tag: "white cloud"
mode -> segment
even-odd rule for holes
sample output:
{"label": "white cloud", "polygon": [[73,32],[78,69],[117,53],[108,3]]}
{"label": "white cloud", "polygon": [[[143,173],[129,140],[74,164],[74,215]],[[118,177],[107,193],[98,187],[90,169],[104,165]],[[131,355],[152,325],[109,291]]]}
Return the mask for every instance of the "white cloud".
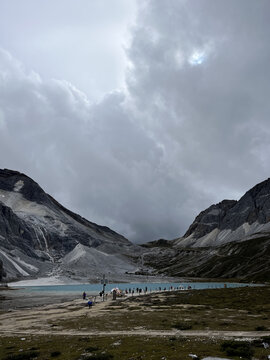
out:
{"label": "white cloud", "polygon": [[55,1],[31,0],[22,1],[18,0],[9,1],[3,0],[0,4],[0,46],[6,49],[22,61],[27,67],[35,70],[45,79],[55,78],[68,80],[87,94],[89,98],[94,100],[101,99],[105,92],[111,91],[124,85],[126,58],[124,48],[129,43],[129,28],[135,20],[136,12],[136,0],[116,0],[112,1],[100,0],[59,0]]}
{"label": "white cloud", "polygon": [[[125,90],[111,91],[97,103],[92,100],[68,80],[49,80],[36,72],[30,71],[6,51],[0,51],[0,166],[20,170],[28,174],[49,192],[65,205],[91,220],[109,226],[136,241],[146,241],[161,237],[172,238],[183,234],[197,213],[210,204],[228,198],[237,197],[253,185],[269,176],[269,165],[267,161],[269,150],[269,63],[270,46],[268,42],[270,5],[268,1],[255,2],[248,0],[230,1],[187,1],[171,0],[169,6],[167,2],[148,0],[140,9],[136,24],[131,31],[132,41],[127,51],[128,60],[131,65],[126,74]],[[191,66],[188,61],[197,51],[197,63],[205,59],[201,66]],[[74,62],[77,66],[76,71],[82,75],[79,63]],[[102,59],[109,64],[110,58]]]}

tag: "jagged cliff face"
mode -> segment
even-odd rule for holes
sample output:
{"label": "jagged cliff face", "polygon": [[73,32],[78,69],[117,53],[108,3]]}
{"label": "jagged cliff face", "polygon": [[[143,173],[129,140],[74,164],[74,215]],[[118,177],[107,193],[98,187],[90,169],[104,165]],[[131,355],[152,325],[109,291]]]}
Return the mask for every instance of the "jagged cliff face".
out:
{"label": "jagged cliff face", "polygon": [[184,236],[176,240],[175,244],[182,247],[184,246],[193,247],[217,246],[234,241],[243,241],[251,238],[258,233],[267,236],[270,231],[270,178],[249,190],[239,201],[229,200],[225,200],[218,204],[214,205],[203,211],[198,215]]}
{"label": "jagged cliff face", "polygon": [[150,265],[157,269],[157,273],[164,273],[171,276],[180,276],[214,278],[238,278],[248,280],[269,281],[270,273],[270,178],[249,190],[239,201],[225,200],[206,209],[197,216],[183,237],[171,241],[161,240],[152,242],[144,245],[145,250],[144,259],[145,264]]}
{"label": "jagged cliff face", "polygon": [[99,278],[102,273],[110,273],[114,276],[137,270],[136,264],[129,259],[128,255],[132,254],[136,256],[142,251],[138,246],[134,245],[122,236],[108,228],[92,223],[68,210],[43,191],[37,183],[27,176],[18,172],[4,169],[0,171],[0,258],[3,262],[8,279],[13,279],[21,277],[40,276],[51,274],[60,274],[77,278]]}
{"label": "jagged cliff face", "polygon": [[210,206],[209,208],[203,211],[198,215],[185,234],[184,237],[185,238],[191,235],[195,238],[199,238],[204,236],[209,233],[213,230],[217,228],[221,228],[225,217],[230,209],[236,205],[237,201],[233,200],[225,200],[220,203],[215,205]]}

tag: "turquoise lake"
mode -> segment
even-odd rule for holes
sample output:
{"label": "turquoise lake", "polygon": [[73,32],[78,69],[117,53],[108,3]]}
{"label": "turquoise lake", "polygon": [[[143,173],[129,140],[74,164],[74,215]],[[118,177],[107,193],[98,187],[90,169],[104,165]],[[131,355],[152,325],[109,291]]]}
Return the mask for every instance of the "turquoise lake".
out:
{"label": "turquoise lake", "polygon": [[[182,282],[178,283],[170,282],[162,282],[160,283],[111,283],[106,285],[105,289],[107,292],[116,287],[124,291],[127,289],[128,291],[134,289],[135,293],[137,288],[141,288],[143,291],[147,287],[147,292],[154,291],[165,290],[176,289],[180,287],[187,289],[189,286],[192,289],[205,289],[224,288],[225,286],[228,288],[237,287],[254,286],[254,284],[239,283],[213,282]],[[84,291],[88,293],[97,293],[101,291],[104,285],[98,284],[73,284],[71,285],[55,285],[33,286],[28,286],[22,287],[16,286],[20,291],[27,292],[44,292],[51,293],[49,292],[59,293],[57,292],[66,293],[81,293]]]}

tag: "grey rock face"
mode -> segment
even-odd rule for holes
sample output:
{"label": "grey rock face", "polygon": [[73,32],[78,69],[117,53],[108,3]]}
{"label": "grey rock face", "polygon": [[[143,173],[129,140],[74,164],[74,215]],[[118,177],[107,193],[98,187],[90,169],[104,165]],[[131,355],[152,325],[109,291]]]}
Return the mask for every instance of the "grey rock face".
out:
{"label": "grey rock face", "polygon": [[260,183],[255,186],[244,195],[232,208],[228,209],[227,213],[222,222],[220,229],[226,229],[228,228],[234,230],[244,223],[252,224],[256,221],[261,224],[266,224],[270,219],[270,178]]}
{"label": "grey rock face", "polygon": [[222,227],[224,223],[224,218],[226,218],[228,211],[234,207],[238,202],[234,200],[224,200],[217,204],[211,206],[205,210],[200,213],[195,219],[185,234],[184,238],[189,236],[189,235],[193,234],[195,238],[199,238],[211,232],[213,229]]}
{"label": "grey rock face", "polygon": [[193,222],[184,236],[175,242],[180,246],[217,246],[234,241],[242,241],[252,237],[255,233],[260,232],[266,234],[270,232],[270,179],[267,180],[257,185],[247,192],[239,201],[231,200],[224,200],[218,204],[213,205],[200,213]]}
{"label": "grey rock face", "polygon": [[6,275],[3,268],[3,263],[0,259],[0,282],[3,280]]}
{"label": "grey rock face", "polygon": [[[95,262],[95,266],[89,265],[92,277],[97,272],[106,272],[106,263],[107,255],[115,255],[114,260],[117,264],[117,257],[121,258],[122,269],[118,269],[120,272],[136,270],[137,266],[131,259],[131,254],[135,257],[141,253],[141,248],[133,244],[121,235],[104,226],[97,225],[66,209],[49,195],[44,192],[37,183],[27,176],[18,172],[4,169],[0,171],[0,259],[3,263],[9,279],[13,279],[28,276],[45,276],[49,271],[53,274],[62,274],[69,271],[69,262],[61,262],[65,256],[73,251],[73,258],[70,258],[70,267],[72,263],[72,274],[76,277],[76,273],[82,273],[82,269],[79,269],[80,265],[84,267],[83,272],[87,277],[87,261],[93,259],[91,252],[99,255],[100,262]],[[78,264],[78,270],[74,264]]]}

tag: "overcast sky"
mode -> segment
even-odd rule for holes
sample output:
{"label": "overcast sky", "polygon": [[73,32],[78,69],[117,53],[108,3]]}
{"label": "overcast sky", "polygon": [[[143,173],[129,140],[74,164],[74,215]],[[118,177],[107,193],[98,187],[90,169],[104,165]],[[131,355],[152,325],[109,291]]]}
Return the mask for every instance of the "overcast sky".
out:
{"label": "overcast sky", "polygon": [[201,210],[224,199],[238,199],[250,188],[270,175],[270,0],[122,0],[0,0],[0,167],[18,170],[27,174],[65,206],[92,221],[112,228],[133,241],[144,242],[160,238],[172,239],[183,235],[194,218]]}

